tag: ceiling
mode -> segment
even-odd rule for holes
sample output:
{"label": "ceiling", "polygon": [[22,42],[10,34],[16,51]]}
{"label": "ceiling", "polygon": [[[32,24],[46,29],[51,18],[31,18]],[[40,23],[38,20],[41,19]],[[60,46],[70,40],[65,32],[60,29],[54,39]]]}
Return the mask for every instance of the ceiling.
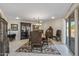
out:
{"label": "ceiling", "polygon": [[34,20],[39,18],[41,20],[49,20],[52,18],[50,17],[60,18],[64,17],[68,11],[71,6],[71,3],[0,3],[0,8],[4,13],[6,17],[7,15],[8,19],[12,19],[10,20],[16,19],[17,15],[21,20]]}

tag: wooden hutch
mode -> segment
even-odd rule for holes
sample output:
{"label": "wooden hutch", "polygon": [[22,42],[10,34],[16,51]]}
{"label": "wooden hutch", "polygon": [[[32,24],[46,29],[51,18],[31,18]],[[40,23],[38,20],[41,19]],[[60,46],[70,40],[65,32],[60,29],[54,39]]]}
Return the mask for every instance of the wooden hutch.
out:
{"label": "wooden hutch", "polygon": [[1,16],[0,19],[0,56],[3,56],[7,54],[8,52],[9,54],[9,42],[7,38],[7,21],[5,21]]}

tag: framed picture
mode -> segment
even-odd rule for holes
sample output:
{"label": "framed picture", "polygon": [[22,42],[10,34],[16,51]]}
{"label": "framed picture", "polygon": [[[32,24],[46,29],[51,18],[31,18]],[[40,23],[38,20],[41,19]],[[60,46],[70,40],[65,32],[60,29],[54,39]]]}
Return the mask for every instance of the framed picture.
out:
{"label": "framed picture", "polygon": [[13,31],[17,31],[18,29],[18,24],[11,24],[11,30]]}
{"label": "framed picture", "polygon": [[37,25],[33,25],[33,30],[39,30],[39,26]]}

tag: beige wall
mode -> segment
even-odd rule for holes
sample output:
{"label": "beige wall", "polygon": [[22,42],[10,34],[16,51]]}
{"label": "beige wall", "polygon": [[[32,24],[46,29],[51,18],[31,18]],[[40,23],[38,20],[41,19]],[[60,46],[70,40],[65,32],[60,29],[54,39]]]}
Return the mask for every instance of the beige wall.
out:
{"label": "beige wall", "polygon": [[[15,20],[8,20],[8,29],[11,29],[11,24],[18,24],[18,31],[10,31],[10,33],[15,33],[16,35],[16,40],[20,40],[20,25],[21,27],[20,23],[22,22],[27,23],[31,23],[31,26],[34,24],[36,23],[34,22],[27,21]],[[32,31],[32,27],[31,27],[31,31]]]}
{"label": "beige wall", "polygon": [[[56,30],[59,29],[62,31],[62,42],[65,43],[66,38],[66,34],[64,33],[66,33],[65,20],[63,19],[54,19],[56,20],[51,20],[44,23],[43,24],[42,29],[45,31],[46,31],[49,26],[52,26],[53,30],[53,35],[56,35]],[[44,33],[45,33],[45,32],[44,32]]]}
{"label": "beige wall", "polygon": [[[20,21],[16,20],[10,20],[6,21],[8,22],[8,29],[10,29],[10,34],[11,34],[15,33],[16,35],[16,40],[20,40]],[[18,30],[16,31],[12,31],[11,28],[11,24],[18,24]]]}

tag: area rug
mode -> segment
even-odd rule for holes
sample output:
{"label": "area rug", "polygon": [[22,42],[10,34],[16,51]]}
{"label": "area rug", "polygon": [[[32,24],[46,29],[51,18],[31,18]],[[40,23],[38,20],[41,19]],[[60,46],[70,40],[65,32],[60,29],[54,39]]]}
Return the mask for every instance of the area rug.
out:
{"label": "area rug", "polygon": [[46,54],[58,55],[62,55],[61,54],[54,45],[54,44],[49,42],[49,45],[43,45],[42,49],[42,53],[39,49],[35,50],[37,49],[32,50],[32,52],[31,51],[31,44],[30,46],[28,42],[26,43],[16,50],[16,52],[21,52],[30,53],[36,53],[41,54],[39,53]]}

